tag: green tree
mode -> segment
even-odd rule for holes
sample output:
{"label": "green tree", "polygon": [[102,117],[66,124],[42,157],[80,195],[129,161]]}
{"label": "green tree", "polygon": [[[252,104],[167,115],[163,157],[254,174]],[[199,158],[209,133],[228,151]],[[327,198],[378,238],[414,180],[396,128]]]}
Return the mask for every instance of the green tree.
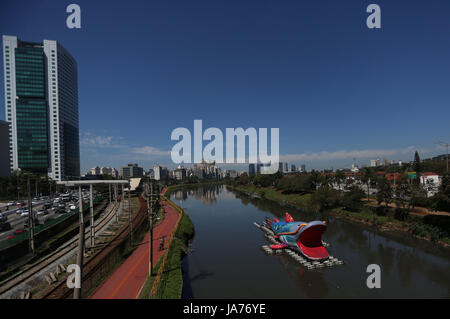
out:
{"label": "green tree", "polygon": [[393,197],[393,193],[391,185],[384,177],[383,178],[379,178],[377,181],[377,186],[378,190],[376,198],[379,206],[384,201],[384,205],[387,209],[388,205],[392,202]]}
{"label": "green tree", "polygon": [[367,188],[367,199],[369,202],[370,198],[370,184],[374,178],[375,175],[372,168],[365,167],[362,171],[361,180],[362,183],[366,184]]}

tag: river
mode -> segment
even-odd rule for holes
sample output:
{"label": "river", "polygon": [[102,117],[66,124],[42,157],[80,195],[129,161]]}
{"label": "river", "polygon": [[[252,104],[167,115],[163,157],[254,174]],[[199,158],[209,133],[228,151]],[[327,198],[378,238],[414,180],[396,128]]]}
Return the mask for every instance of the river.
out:
{"label": "river", "polygon": [[[194,223],[196,233],[192,245],[192,252],[183,259],[183,298],[362,298],[450,298],[450,250],[419,239],[415,239],[406,234],[381,233],[367,226],[326,215],[318,215],[289,208],[283,208],[279,204],[263,199],[252,199],[244,195],[227,190],[225,186],[215,186],[176,191],[171,195],[172,200],[185,210]],[[344,265],[312,270],[307,270],[284,254],[273,256],[266,256],[259,246],[268,244],[263,235],[262,231],[253,225],[255,221],[260,223],[267,216],[281,218],[285,211],[289,211],[295,220],[306,221],[317,220],[327,220],[328,228],[322,239],[331,245],[327,248],[330,254],[344,261]],[[381,288],[368,289],[366,282],[367,278],[370,274],[366,272],[368,264],[378,264],[381,269]]]}

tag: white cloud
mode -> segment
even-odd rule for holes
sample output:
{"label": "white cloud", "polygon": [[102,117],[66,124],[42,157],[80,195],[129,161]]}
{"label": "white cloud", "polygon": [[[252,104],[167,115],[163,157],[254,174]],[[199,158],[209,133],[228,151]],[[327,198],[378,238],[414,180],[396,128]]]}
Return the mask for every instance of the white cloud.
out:
{"label": "white cloud", "polygon": [[[355,158],[362,159],[372,159],[390,157],[397,155],[411,154],[412,157],[416,149],[414,146],[410,146],[402,149],[378,149],[356,150],[342,150],[331,152],[327,151],[293,154],[280,155],[280,160],[285,162],[306,161],[340,160],[345,159]],[[428,152],[428,150],[418,150],[424,153]]]}
{"label": "white cloud", "polygon": [[163,156],[168,155],[171,153],[168,151],[164,151],[154,147],[150,146],[142,146],[144,147],[139,147],[131,148],[130,151],[137,154],[150,155]]}

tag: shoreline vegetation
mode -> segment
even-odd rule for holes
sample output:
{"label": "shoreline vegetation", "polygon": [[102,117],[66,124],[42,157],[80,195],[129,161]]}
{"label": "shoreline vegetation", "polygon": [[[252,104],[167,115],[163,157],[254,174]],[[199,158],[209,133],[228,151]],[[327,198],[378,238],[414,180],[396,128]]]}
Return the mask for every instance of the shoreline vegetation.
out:
{"label": "shoreline vegetation", "polygon": [[[189,216],[178,206],[174,203],[170,201],[171,205],[175,205],[176,209],[183,212],[174,236],[169,248],[164,254],[168,254],[155,297],[155,299],[178,299],[182,298],[183,279],[182,261],[188,253],[190,244],[195,234],[194,226]],[[160,267],[163,256],[162,256],[153,268],[153,272],[154,276],[148,277],[140,294],[139,299],[151,299],[151,292],[156,276]],[[180,184],[178,185],[170,186],[164,195],[170,200],[170,195],[173,191],[184,188],[189,188],[190,184]],[[200,187],[202,186],[213,185],[212,183],[200,183],[196,184],[191,184]]]}
{"label": "shoreline vegetation", "polygon": [[[346,207],[338,206],[329,209],[325,209],[325,213],[332,216],[375,227],[381,231],[397,232],[399,231],[407,233],[417,238],[434,242],[446,247],[450,247],[450,237],[447,232],[448,228],[449,216],[435,215],[430,214],[425,216],[408,214],[402,209],[382,206],[372,202],[368,202],[361,199],[361,203],[357,209],[352,210]],[[281,191],[273,187],[263,187],[251,185],[240,185],[229,183],[226,186],[231,190],[237,191],[253,198],[263,198],[275,202],[284,206],[289,206],[311,211],[317,211],[319,210],[315,202],[315,194],[308,193],[300,194],[285,194]],[[439,224],[444,224],[442,228]]]}

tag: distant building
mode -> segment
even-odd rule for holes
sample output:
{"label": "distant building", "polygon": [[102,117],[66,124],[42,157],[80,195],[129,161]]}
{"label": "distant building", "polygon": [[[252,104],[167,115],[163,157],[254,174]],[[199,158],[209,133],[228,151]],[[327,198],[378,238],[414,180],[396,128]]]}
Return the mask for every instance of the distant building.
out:
{"label": "distant building", "polygon": [[159,165],[154,165],[153,171],[154,179],[157,180],[166,180],[169,176],[169,172],[167,168],[168,167],[163,167]]}
{"label": "distant building", "polygon": [[178,166],[178,168],[173,171],[174,177],[174,179],[181,181],[185,180],[186,178],[186,170],[182,166]]}
{"label": "distant building", "polygon": [[279,162],[279,166],[278,170],[281,174],[283,171],[283,162]]}
{"label": "distant building", "polygon": [[300,170],[300,172],[304,173],[305,171],[306,173],[306,165],[304,164],[302,164]]}
{"label": "distant building", "polygon": [[125,167],[121,167],[119,171],[119,176],[122,178],[126,178],[124,179],[131,178],[142,177],[143,175],[143,168],[139,167],[138,164],[127,164],[129,165]]}
{"label": "distant building", "polygon": [[9,126],[8,122],[0,121],[0,177],[9,177],[11,169],[10,164],[9,140]]}
{"label": "distant building", "polygon": [[250,165],[249,163],[249,167],[248,172],[249,176],[255,176],[256,173],[255,164],[251,163]]}
{"label": "distant building", "polygon": [[296,167],[293,163],[291,166],[291,172],[295,172],[296,171]]}
{"label": "distant building", "polygon": [[371,160],[370,163],[370,167],[376,167],[380,165],[380,163],[379,159],[375,159],[377,160]]}
{"label": "distant building", "polygon": [[284,163],[284,172],[288,172],[288,163]]}
{"label": "distant building", "polygon": [[100,167],[96,166],[97,167],[93,167],[91,170],[91,174],[94,175],[100,175]]}

